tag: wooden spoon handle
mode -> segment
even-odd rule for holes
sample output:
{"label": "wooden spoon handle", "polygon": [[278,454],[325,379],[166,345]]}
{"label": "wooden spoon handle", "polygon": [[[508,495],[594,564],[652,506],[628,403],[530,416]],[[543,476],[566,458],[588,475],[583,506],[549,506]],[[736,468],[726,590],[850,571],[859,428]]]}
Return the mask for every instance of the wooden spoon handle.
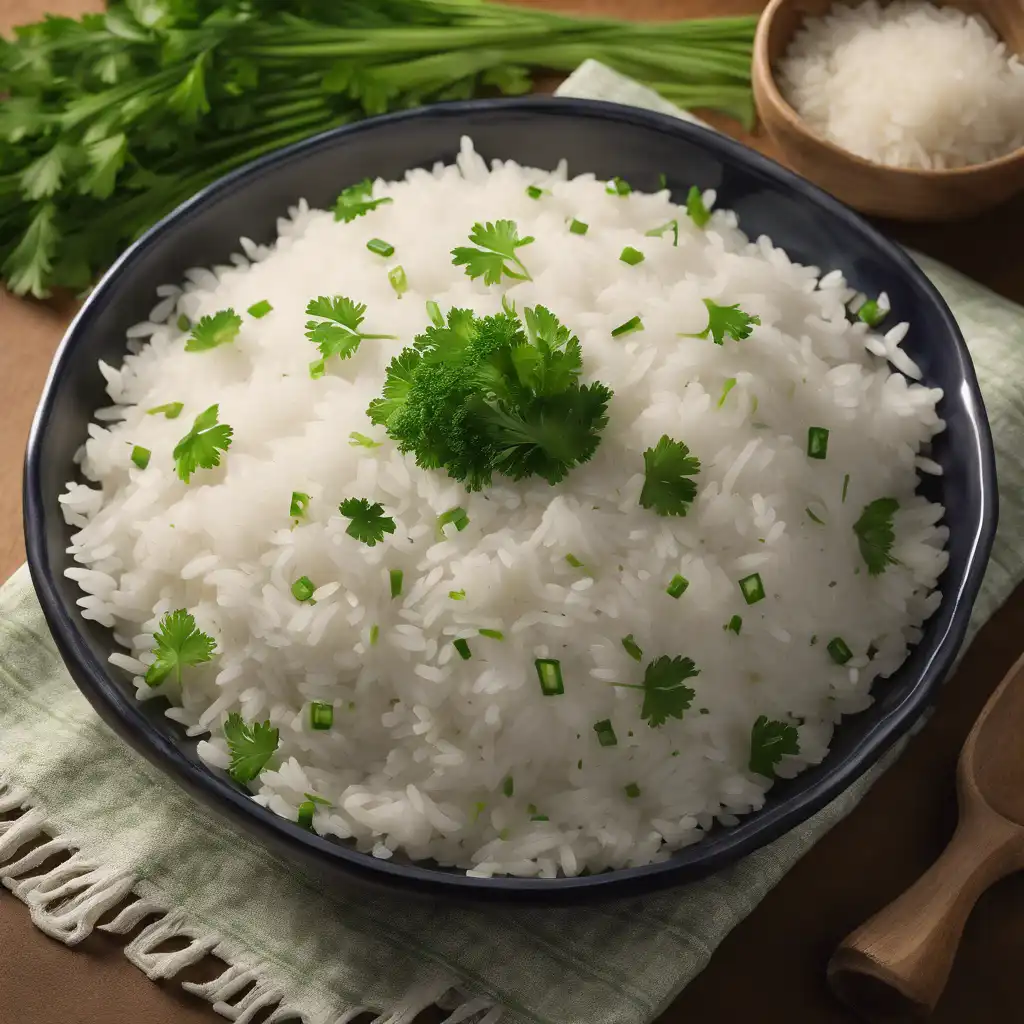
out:
{"label": "wooden spoon handle", "polygon": [[983,804],[971,802],[962,810],[960,824],[944,853],[911,888],[846,938],[831,958],[828,969],[829,982],[837,996],[869,1021],[921,1020],[932,1011],[946,983],[964,925],[978,898],[992,883],[1021,866],[1024,849],[1024,829],[1003,818]]}

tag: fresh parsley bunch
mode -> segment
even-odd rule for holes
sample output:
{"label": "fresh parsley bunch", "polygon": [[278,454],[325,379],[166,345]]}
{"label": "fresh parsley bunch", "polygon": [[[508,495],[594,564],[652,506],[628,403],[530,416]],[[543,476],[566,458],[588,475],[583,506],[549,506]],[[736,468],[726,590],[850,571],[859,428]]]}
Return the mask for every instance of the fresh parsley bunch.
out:
{"label": "fresh parsley bunch", "polygon": [[374,424],[383,425],[402,451],[415,453],[418,466],[443,469],[475,491],[489,484],[495,471],[516,480],[536,475],[553,484],[563,479],[570,469],[590,459],[597,447],[612,391],[600,382],[581,386],[582,354],[579,340],[544,306],[524,310],[525,325],[511,309],[493,316],[477,317],[471,309],[451,309],[442,326],[431,326],[389,364],[382,397],[371,403],[367,413]]}

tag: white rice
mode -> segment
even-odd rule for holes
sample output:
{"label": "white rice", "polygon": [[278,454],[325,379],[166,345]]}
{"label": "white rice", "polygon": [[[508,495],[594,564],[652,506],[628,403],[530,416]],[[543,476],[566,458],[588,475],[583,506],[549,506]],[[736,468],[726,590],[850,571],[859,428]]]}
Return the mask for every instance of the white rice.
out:
{"label": "white rice", "polygon": [[920,0],[899,0],[886,6],[870,0],[853,6],[836,5],[826,17],[808,19],[791,44],[778,69],[779,84],[788,101],[812,129],[848,151],[873,162],[898,167],[938,170],[962,167],[991,160],[1024,146],[1024,66],[982,17]]}
{"label": "white rice", "polygon": [[[935,584],[945,566],[943,509],[915,494],[918,467],[934,473],[928,441],[945,426],[935,413],[942,392],[909,382],[872,351],[898,358],[901,331],[880,335],[846,318],[853,293],[839,272],[796,265],[765,237],[749,243],[729,211],[717,211],[703,232],[664,193],[609,196],[602,181],[496,163],[490,171],[466,139],[456,166],[410,171],[402,182],[376,182],[374,194],[395,200],[346,225],[301,202],[282,219],[272,248],[245,242],[231,266],[187,273],[183,291],[161,288],[163,321],[130,332],[150,340],[118,368],[102,368],[117,416],[91,426],[80,464],[85,478],[63,494],[84,615],[115,629],[128,650],[110,661],[133,676],[139,698],[171,696],[170,717],[204,739],[199,754],[214,768],[229,763],[221,725],[232,711],[281,729],[277,760],[250,786],[258,802],[293,820],[306,792],[324,797],[313,826],[384,858],[397,851],[486,874],[552,875],[649,863],[762,805],[771,780],[747,770],[752,722],[761,715],[798,724],[800,754],[782,759],[777,774],[788,777],[825,757],[835,722],[870,705],[872,682],[898,668],[940,599]],[[470,494],[441,471],[421,471],[365,415],[391,357],[426,327],[425,300],[497,312],[505,289],[469,279],[449,258],[476,220],[513,219],[536,240],[520,252],[534,279],[507,289],[518,308],[543,302],[581,338],[585,378],[615,389],[597,455],[555,487],[535,478]],[[307,300],[338,292],[368,303],[366,330],[399,338],[367,343],[316,381],[306,371],[315,350],[303,333]],[[665,434],[684,441],[701,460],[698,495],[685,518],[663,518],[638,506],[645,450]],[[700,669],[691,710],[655,729],[640,717],[643,694],[610,683],[643,681],[643,669],[621,646],[631,633],[648,662],[662,654],[691,657]],[[219,646],[215,660],[153,690],[142,679],[160,616],[184,606]],[[198,413],[216,401],[235,438],[220,467],[180,482],[170,453]],[[863,567],[852,527],[866,503],[883,496],[897,498],[895,564],[874,578]],[[176,318],[245,308],[266,298],[274,310],[261,320],[247,316],[234,344],[188,354]],[[349,537],[337,504],[350,495],[380,501],[397,524],[395,533],[372,549]],[[740,305],[763,323],[743,342],[686,338],[706,327],[705,297]],[[560,659],[566,692],[544,697],[533,664],[540,656]],[[827,460],[806,457],[807,430],[812,424],[830,429]],[[467,510],[469,526],[437,533],[435,517],[456,505]],[[737,581],[757,571],[767,598],[747,608]],[[333,704],[334,728],[311,731],[309,701]],[[292,491],[311,494],[308,518],[293,528],[287,512]],[[317,586],[315,605],[296,602],[289,585],[304,574]],[[855,655],[845,667],[831,662],[825,644],[841,635]],[[678,217],[679,245],[643,232]],[[410,290],[397,299],[385,273],[400,262]],[[600,747],[593,725],[611,719],[619,745]],[[372,237],[387,239],[397,250],[388,261],[365,250]],[[144,413],[171,400],[186,403],[178,420]],[[641,314],[645,331],[614,339],[611,330]],[[392,601],[387,570],[404,570],[404,593]],[[154,453],[144,472],[128,460],[134,444]],[[639,267],[619,262],[625,244],[647,254]],[[665,592],[676,573],[690,581],[678,601]],[[348,444],[353,430],[383,442],[373,449]],[[455,657],[452,640],[468,638],[473,659]],[[566,230],[573,216],[591,225],[585,237]],[[537,201],[524,194],[531,183],[550,191]],[[480,628],[501,630],[503,641],[479,636]],[[739,636],[722,628],[741,614]],[[726,380],[737,382],[718,407]]]}

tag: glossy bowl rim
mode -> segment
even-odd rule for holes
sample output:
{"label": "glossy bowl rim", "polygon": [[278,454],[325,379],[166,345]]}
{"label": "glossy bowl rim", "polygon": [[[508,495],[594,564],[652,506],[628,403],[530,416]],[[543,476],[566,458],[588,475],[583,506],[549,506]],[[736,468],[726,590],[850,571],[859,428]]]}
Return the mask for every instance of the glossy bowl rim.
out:
{"label": "glossy bowl rim", "polygon": [[[768,844],[813,815],[860,777],[923,714],[961,645],[987,562],[997,518],[994,449],[977,379],[960,329],[940,294],[907,254],[848,208],[816,186],[729,137],[667,115],[603,101],[568,98],[526,97],[478,100],[418,108],[342,126],[294,143],[245,165],[199,191],[147,231],[111,265],[72,322],[55,354],[30,431],[24,469],[23,514],[29,568],[42,609],[61,656],[85,696],[122,738],[191,793],[203,793],[211,809],[301,855],[305,863],[329,872],[341,869],[362,879],[449,897],[534,900],[539,903],[624,895],[694,880]],[[773,805],[770,795],[764,808],[732,829],[702,857],[703,842],[681,849],[664,861],[579,877],[542,879],[507,876],[480,878],[433,866],[380,859],[309,832],[253,802],[248,792],[186,757],[175,742],[153,729],[142,713],[142,704],[113,679],[105,663],[94,657],[73,618],[78,609],[64,602],[48,565],[48,546],[44,535],[40,461],[43,439],[54,411],[57,386],[70,353],[86,335],[93,314],[136,255],[160,244],[164,230],[179,220],[197,218],[220,195],[273,168],[337,140],[357,140],[383,126],[429,117],[458,120],[466,115],[489,114],[579,116],[606,122],[610,128],[622,123],[638,124],[660,133],[685,137],[726,164],[742,164],[782,185],[785,190],[847,222],[920,286],[945,322],[960,364],[957,375],[967,392],[970,429],[962,439],[979,471],[978,513],[969,525],[974,531],[964,576],[951,588],[947,582],[937,617],[947,608],[945,627],[935,640],[923,668],[902,701],[880,720],[850,755],[814,783]]]}

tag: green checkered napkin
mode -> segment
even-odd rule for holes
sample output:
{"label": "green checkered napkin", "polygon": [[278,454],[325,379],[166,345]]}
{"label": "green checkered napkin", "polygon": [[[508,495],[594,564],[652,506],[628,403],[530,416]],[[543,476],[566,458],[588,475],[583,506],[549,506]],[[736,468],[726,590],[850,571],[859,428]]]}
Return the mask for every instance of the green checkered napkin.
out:
{"label": "green checkered napkin", "polygon": [[[24,568],[0,592],[0,879],[27,904],[37,925],[60,940],[73,944],[126,903],[129,892],[141,897],[104,927],[126,933],[153,912],[160,916],[129,943],[125,953],[150,977],[168,978],[212,950],[231,966],[211,984],[188,987],[228,1018],[244,1024],[263,1008],[277,1006],[269,1021],[303,1019],[311,1024],[342,1024],[369,1008],[389,1024],[409,1024],[420,1008],[439,1002],[453,1011],[449,1021],[635,1024],[652,1020],[702,968],[717,945],[810,846],[854,806],[883,768],[876,769],[816,816],[765,850],[701,883],[669,893],[594,907],[559,910],[464,908],[397,895],[322,888],[196,804],[104,727],[67,676],[48,635]],[[972,620],[972,630],[992,614],[1024,576],[1024,317],[1022,310],[937,263],[921,258],[921,264],[951,305],[969,341],[995,434],[1002,503],[1000,528],[988,574]],[[568,83],[564,91],[672,111],[659,97],[597,65],[587,64]],[[32,878],[32,868],[58,847],[77,851],[63,866]],[[19,847],[44,832],[55,837],[42,853],[18,857]],[[157,948],[172,936],[192,937],[191,945],[171,953]]]}

